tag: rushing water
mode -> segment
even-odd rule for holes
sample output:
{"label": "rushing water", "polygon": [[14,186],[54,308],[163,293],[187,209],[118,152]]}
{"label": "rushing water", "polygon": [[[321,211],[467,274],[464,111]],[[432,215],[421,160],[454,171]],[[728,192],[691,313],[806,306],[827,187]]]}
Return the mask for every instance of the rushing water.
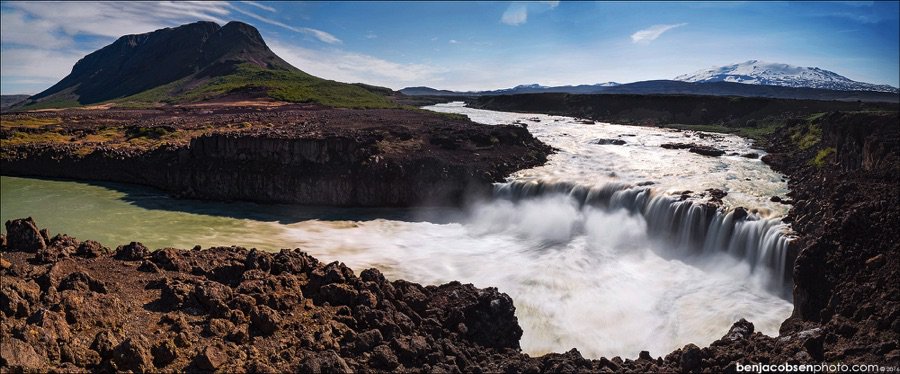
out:
{"label": "rushing water", "polygon": [[[703,346],[722,336],[733,322],[744,317],[765,333],[774,334],[792,309],[785,296],[785,229],[777,219],[785,209],[768,201],[769,196],[786,192],[783,179],[759,161],[736,156],[710,157],[658,147],[664,142],[710,143],[734,153],[758,152],[746,140],[731,136],[713,139],[662,129],[600,124],[588,125],[567,117],[474,110],[457,103],[428,107],[433,110],[465,114],[477,122],[488,124],[525,123],[538,138],[559,149],[545,166],[519,172],[497,186],[495,197],[460,211],[445,209],[389,210],[325,208],[174,200],[152,190],[130,186],[2,177],[2,220],[32,215],[42,227],[113,246],[137,239],[152,247],[185,247],[235,244],[270,249],[299,247],[324,261],[341,260],[358,271],[376,266],[388,276],[433,285],[457,279],[481,287],[495,286],[513,297],[524,333],[522,347],[528,353],[562,352],[575,347],[587,357],[619,355],[633,358],[643,349],[659,356],[690,342]],[[726,210],[715,211],[690,201],[680,201],[672,193],[719,188],[729,192],[724,204],[756,209],[747,219],[737,219]],[[599,138],[624,138],[626,145],[594,145]]]}

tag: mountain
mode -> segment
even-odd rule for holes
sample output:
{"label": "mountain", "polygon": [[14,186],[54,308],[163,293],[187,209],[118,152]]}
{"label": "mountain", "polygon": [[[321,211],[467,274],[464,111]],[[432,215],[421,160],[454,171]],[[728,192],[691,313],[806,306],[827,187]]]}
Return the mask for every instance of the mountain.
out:
{"label": "mountain", "polygon": [[695,95],[718,96],[758,97],[786,99],[855,101],[878,102],[900,102],[900,95],[894,93],[870,91],[843,91],[815,88],[744,84],[731,82],[715,82],[701,83],[667,80],[655,80],[630,83],[608,88],[600,93],[605,94],[636,94]]}
{"label": "mountain", "polygon": [[618,86],[620,83],[612,82],[606,82],[597,84],[570,86],[545,86],[537,84],[518,85],[512,88],[484,91],[458,91],[440,90],[428,87],[421,86],[415,87],[407,87],[398,91],[404,94],[412,96],[479,96],[502,95],[533,93],[573,93],[584,94],[602,92],[605,88]]}
{"label": "mountain", "polygon": [[223,26],[210,22],[197,22],[173,28],[166,28],[143,34],[127,35],[79,60],[74,66],[71,73],[52,87],[28,99],[26,108],[74,106],[107,102],[151,104],[160,102],[175,103],[202,101],[227,95],[264,96],[279,100],[295,102],[315,102],[333,106],[383,107],[392,105],[386,98],[363,87],[331,81],[312,76],[292,66],[271,51],[256,28],[242,22],[230,22]]}
{"label": "mountain", "polygon": [[412,87],[399,90],[403,94],[411,96],[473,97],[539,93],[596,94],[680,95],[734,96],[743,97],[761,97],[787,99],[830,100],[880,102],[900,102],[900,95],[895,93],[871,91],[842,91],[802,87],[792,87],[746,84],[730,82],[688,82],[673,80],[654,80],[623,84],[617,84],[605,86],[593,85],[550,87],[540,89],[510,89],[489,91],[463,92],[442,90],[426,87]]}
{"label": "mountain", "polygon": [[30,95],[0,95],[0,110],[4,110],[14,105],[22,102],[26,100]]}
{"label": "mountain", "polygon": [[729,82],[758,85],[814,88],[843,91],[867,91],[896,93],[900,92],[897,88],[887,85],[879,85],[855,81],[830,71],[815,67],[802,67],[778,63],[771,63],[755,60],[751,60],[741,63],[713,68],[679,76],[674,80],[698,83]]}

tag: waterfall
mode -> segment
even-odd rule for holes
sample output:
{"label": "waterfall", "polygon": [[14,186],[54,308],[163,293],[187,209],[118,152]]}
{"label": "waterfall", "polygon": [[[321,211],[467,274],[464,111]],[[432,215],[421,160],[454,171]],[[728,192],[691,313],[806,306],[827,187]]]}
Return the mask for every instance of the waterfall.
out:
{"label": "waterfall", "polygon": [[701,256],[724,252],[747,263],[752,272],[766,271],[772,276],[766,280],[766,286],[774,292],[786,298],[790,298],[792,282],[791,275],[796,252],[790,245],[791,239],[789,227],[778,218],[764,218],[754,213],[739,214],[708,203],[658,194],[652,188],[613,183],[593,187],[563,182],[552,183],[537,181],[516,181],[494,185],[494,198],[516,201],[559,193],[572,199],[581,207],[591,207],[609,210],[625,210],[631,214],[641,215],[647,223],[648,235],[663,242],[671,255],[686,256]]}

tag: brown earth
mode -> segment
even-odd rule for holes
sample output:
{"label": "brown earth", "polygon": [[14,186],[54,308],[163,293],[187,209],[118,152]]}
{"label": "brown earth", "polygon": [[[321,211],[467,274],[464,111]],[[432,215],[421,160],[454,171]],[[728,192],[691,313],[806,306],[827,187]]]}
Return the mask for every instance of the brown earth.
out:
{"label": "brown earth", "polygon": [[229,103],[162,107],[150,109],[63,110],[49,113],[32,112],[2,114],[0,140],[2,173],[6,175],[36,176],[124,182],[157,187],[176,196],[207,199],[355,206],[403,206],[427,204],[458,204],[471,195],[489,192],[491,183],[500,181],[514,171],[543,164],[551,150],[520,126],[487,126],[475,124],[463,116],[447,115],[418,110],[390,109],[351,110],[296,104],[242,106],[239,101]]}

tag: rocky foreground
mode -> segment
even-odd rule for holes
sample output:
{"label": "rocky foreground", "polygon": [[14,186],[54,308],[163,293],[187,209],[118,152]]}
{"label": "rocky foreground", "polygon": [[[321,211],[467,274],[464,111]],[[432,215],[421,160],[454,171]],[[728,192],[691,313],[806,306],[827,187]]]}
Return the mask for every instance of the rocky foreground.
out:
{"label": "rocky foreground", "polygon": [[146,109],[70,109],[58,111],[2,114],[0,166],[4,175],[52,177],[132,183],[158,188],[176,196],[203,199],[293,203],[339,206],[396,206],[458,204],[468,197],[489,192],[492,185],[515,171],[543,164],[552,149],[534,138],[523,126],[482,126],[460,116],[405,109],[335,109],[316,105],[258,101],[233,101]]}
{"label": "rocky foreground", "polygon": [[740,320],[723,339],[704,349],[691,345],[660,359],[643,352],[637,360],[617,358],[586,361],[576,350],[534,358],[521,353],[519,341],[522,334],[511,298],[494,288],[480,289],[454,282],[439,286],[423,286],[401,280],[388,281],[374,268],[356,274],[341,263],[324,264],[297,249],[271,253],[236,247],[181,250],[168,248],[151,251],[137,242],[110,250],[93,241],[81,241],[63,234],[51,237],[30,219],[7,221],[8,236],[3,239],[0,297],[0,311],[4,316],[0,329],[0,367],[5,372],[149,371],[292,372],[427,371],[451,372],[670,371],[726,368],[733,361],[769,357],[776,351],[805,352],[804,341],[822,334],[803,332],[798,338],[774,339],[755,333],[752,323]]}

